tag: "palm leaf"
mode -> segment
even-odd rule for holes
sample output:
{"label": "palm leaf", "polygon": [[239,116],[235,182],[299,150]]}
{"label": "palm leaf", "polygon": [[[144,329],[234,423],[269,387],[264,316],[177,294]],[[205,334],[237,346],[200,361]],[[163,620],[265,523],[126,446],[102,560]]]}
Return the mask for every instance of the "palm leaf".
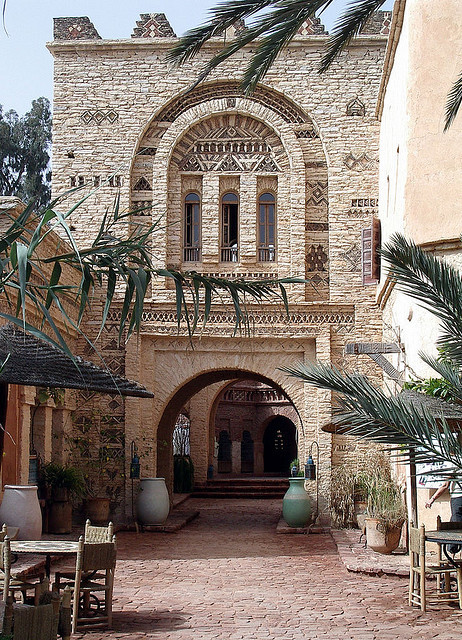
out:
{"label": "palm leaf", "polygon": [[445,132],[449,129],[457,114],[459,109],[462,102],[462,72],[459,77],[455,82],[447,98],[445,120],[444,130]]}
{"label": "palm leaf", "polygon": [[407,461],[411,452],[417,463],[431,463],[438,462],[455,466],[462,469],[462,447],[443,415],[435,416],[421,406],[418,407],[399,396],[388,396],[361,374],[348,374],[328,365],[320,364],[308,365],[301,363],[293,367],[285,367],[281,370],[294,377],[321,389],[326,389],[336,393],[337,406],[332,420],[341,433],[358,437],[391,446],[393,453]]}
{"label": "palm leaf", "polygon": [[446,351],[450,358],[462,359],[462,277],[460,272],[441,260],[417,246],[400,234],[395,234],[381,252],[390,269],[390,277],[396,282],[396,286],[405,293],[416,300],[438,318],[442,327],[442,332],[437,344],[444,345]]}
{"label": "palm leaf", "polygon": [[361,30],[375,11],[376,11],[384,4],[385,0],[352,0],[348,5],[347,10],[341,16],[336,23],[333,31],[329,38],[327,46],[327,50],[322,59],[320,67],[320,73],[325,72],[340,53],[350,42],[353,37],[359,34]]}

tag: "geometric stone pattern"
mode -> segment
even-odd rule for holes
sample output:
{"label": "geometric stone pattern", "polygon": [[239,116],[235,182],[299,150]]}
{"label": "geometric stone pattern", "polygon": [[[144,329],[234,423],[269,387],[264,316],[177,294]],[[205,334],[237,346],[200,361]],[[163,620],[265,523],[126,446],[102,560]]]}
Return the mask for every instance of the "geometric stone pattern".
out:
{"label": "geometric stone pattern", "polygon": [[371,16],[364,26],[361,31],[361,35],[388,35],[390,31],[390,27],[392,18],[392,11],[377,11]]}
{"label": "geometric stone pattern", "polygon": [[83,112],[80,117],[86,125],[87,124],[94,123],[98,125],[107,120],[111,125],[119,118],[118,114],[115,110],[111,109],[106,111],[99,109],[97,110],[87,110]]}
{"label": "geometric stone pattern", "polygon": [[365,107],[364,102],[360,101],[358,97],[356,97],[347,104],[346,113],[349,116],[365,116]]}
{"label": "geometric stone pattern", "polygon": [[349,152],[344,159],[344,165],[352,171],[361,172],[372,169],[376,168],[378,164],[378,159],[372,157],[366,152],[358,154],[352,153],[354,152]]}
{"label": "geometric stone pattern", "polygon": [[305,35],[303,36],[312,35],[327,35],[324,25],[321,23],[321,19],[317,17],[313,17],[306,20],[297,31],[297,35]]}
{"label": "geometric stone pattern", "polygon": [[133,31],[132,38],[144,38],[167,37],[176,37],[174,32],[169,22],[164,13],[152,13],[148,14],[140,14],[140,20],[136,22],[137,26]]}
{"label": "geometric stone pattern", "polygon": [[54,40],[60,40],[93,39],[101,39],[93,24],[88,17],[65,17],[61,18],[54,18]]}
{"label": "geometric stone pattern", "polygon": [[204,172],[210,171],[231,172],[244,172],[248,171],[269,172],[276,172],[281,170],[280,166],[288,167],[287,158],[280,140],[266,125],[251,118],[233,115],[225,115],[218,117],[213,117],[191,129],[176,147],[172,158],[181,171]]}

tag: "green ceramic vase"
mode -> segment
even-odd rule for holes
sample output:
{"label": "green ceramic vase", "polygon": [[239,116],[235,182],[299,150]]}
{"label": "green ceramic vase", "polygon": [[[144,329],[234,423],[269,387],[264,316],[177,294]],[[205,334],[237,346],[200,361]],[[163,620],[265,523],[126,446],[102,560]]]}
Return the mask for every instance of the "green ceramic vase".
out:
{"label": "green ceramic vase", "polygon": [[305,480],[302,476],[295,478],[289,478],[290,486],[283,499],[283,517],[288,526],[296,528],[305,527],[311,521],[311,501],[304,487]]}

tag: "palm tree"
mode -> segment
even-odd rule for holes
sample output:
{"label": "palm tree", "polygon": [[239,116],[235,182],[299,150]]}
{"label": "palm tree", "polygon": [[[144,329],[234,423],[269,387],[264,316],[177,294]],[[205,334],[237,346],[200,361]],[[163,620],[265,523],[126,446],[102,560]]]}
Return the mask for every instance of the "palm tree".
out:
{"label": "palm tree", "polygon": [[[456,474],[462,476],[462,443],[444,416],[445,408],[452,409],[462,404],[462,277],[459,271],[407,240],[401,234],[395,234],[381,252],[390,269],[390,276],[400,290],[418,301],[439,319],[442,329],[438,344],[445,354],[445,358],[441,360],[421,354],[422,358],[443,378],[456,404],[450,405],[441,401],[441,413],[426,409],[424,405],[417,404],[403,393],[391,397],[375,385],[364,375],[357,373],[349,374],[324,364],[299,364],[293,367],[284,369],[288,374],[316,387],[329,390],[336,394],[337,402],[333,421],[339,433],[361,437],[379,443],[389,445],[397,456],[418,463],[441,462],[456,469]],[[449,475],[447,470],[441,472],[442,477]]]}
{"label": "palm tree", "polygon": [[[259,38],[258,42],[243,75],[242,88],[245,94],[251,93],[263,78],[281,51],[291,40],[306,20],[321,14],[334,0],[225,0],[210,10],[210,20],[204,24],[188,31],[170,51],[169,58],[177,64],[181,64],[193,58],[210,38],[221,35],[226,29],[246,18],[254,17],[250,27],[240,33],[205,65],[193,86],[204,80],[213,69],[246,45]],[[354,36],[358,35],[369,19],[384,4],[386,0],[351,0],[345,12],[339,17],[329,38],[319,71],[324,72],[348,44]],[[462,73],[448,95],[446,106],[445,131],[449,128],[455,117],[462,101]]]}

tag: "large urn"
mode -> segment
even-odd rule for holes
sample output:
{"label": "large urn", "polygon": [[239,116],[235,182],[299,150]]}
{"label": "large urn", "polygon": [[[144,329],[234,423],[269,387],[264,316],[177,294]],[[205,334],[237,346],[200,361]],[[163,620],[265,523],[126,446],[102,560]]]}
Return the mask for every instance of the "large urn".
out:
{"label": "large urn", "polygon": [[0,507],[0,527],[4,522],[7,526],[19,528],[17,540],[40,540],[42,531],[42,516],[37,491],[37,486],[33,485],[5,485],[5,489],[2,503]]}
{"label": "large urn", "polygon": [[290,485],[283,499],[283,518],[289,527],[298,528],[304,527],[310,523],[311,519],[311,501],[304,487],[305,479],[302,477],[289,478]]}
{"label": "large urn", "polygon": [[145,478],[140,480],[140,490],[136,502],[136,509],[137,521],[143,525],[160,525],[164,523],[168,516],[170,508],[170,501],[164,478]]}

